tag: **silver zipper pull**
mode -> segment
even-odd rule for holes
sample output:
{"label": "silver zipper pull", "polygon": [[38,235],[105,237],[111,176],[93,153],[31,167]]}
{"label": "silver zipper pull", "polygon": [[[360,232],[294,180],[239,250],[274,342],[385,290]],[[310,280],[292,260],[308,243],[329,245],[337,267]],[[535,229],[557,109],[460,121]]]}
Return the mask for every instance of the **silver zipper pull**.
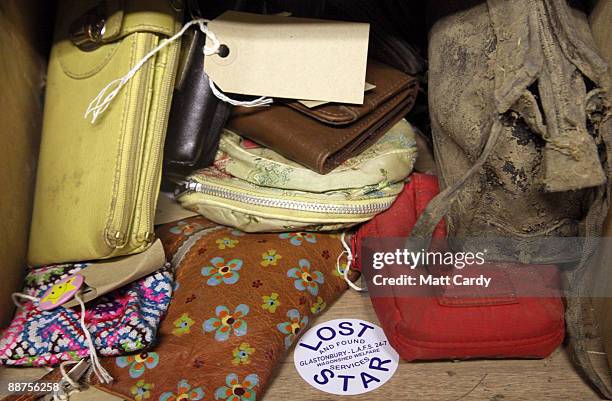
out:
{"label": "silver zipper pull", "polygon": [[186,181],[179,183],[174,192],[174,196],[176,200],[177,199],[183,195],[188,192],[197,192],[201,189],[201,184],[195,181]]}

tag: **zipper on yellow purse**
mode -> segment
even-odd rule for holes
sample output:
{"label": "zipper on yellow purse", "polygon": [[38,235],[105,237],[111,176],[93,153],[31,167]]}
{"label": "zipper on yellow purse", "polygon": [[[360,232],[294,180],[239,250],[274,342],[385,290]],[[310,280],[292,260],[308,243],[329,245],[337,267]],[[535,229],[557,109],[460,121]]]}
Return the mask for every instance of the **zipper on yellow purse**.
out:
{"label": "zipper on yellow purse", "polygon": [[[105,231],[105,242],[114,249],[121,249],[129,243],[131,226],[136,207],[135,203],[137,194],[139,175],[137,169],[140,165],[139,155],[142,159],[144,141],[145,117],[143,111],[147,106],[147,92],[150,85],[150,77],[153,66],[145,65],[136,74],[137,80],[133,79],[130,83],[128,94],[127,105],[134,105],[129,111],[130,115],[137,120],[126,126],[123,140],[129,144],[128,149],[124,149],[120,157],[127,158],[126,168],[119,168],[119,178],[116,190],[113,197],[110,220]],[[139,60],[154,47],[154,36],[146,33],[136,33],[134,39],[137,45],[134,59]],[[140,35],[144,36],[144,40],[139,40]],[[131,90],[136,85],[136,91]]]}
{"label": "zipper on yellow purse", "polygon": [[[143,202],[141,206],[141,219],[136,223],[135,240],[142,243],[149,243],[153,241],[155,237],[153,230],[153,224],[156,207],[154,200],[158,190],[157,185],[160,179],[161,171],[160,165],[163,157],[164,133],[167,126],[168,117],[169,113],[163,111],[162,114],[155,116],[154,128],[150,133],[153,137],[154,143],[150,150],[151,154],[150,159],[152,166],[148,165],[148,170],[153,174],[147,174],[142,190],[144,191]],[[168,78],[168,76],[174,76],[174,72],[170,72],[163,69],[166,73],[161,82],[162,87],[159,90],[161,94],[161,101],[157,111],[169,110],[170,105],[173,80]],[[161,53],[159,55],[165,59],[161,61],[168,68],[173,65],[178,53],[178,46],[174,45],[167,46],[167,54]]]}
{"label": "zipper on yellow purse", "polygon": [[395,199],[391,199],[371,200],[366,203],[346,201],[347,202],[324,202],[282,199],[277,197],[256,195],[239,191],[226,187],[190,180],[180,185],[174,197],[180,198],[182,195],[193,192],[212,197],[240,203],[249,206],[263,207],[273,209],[279,209],[300,212],[317,213],[324,216],[329,214],[353,216],[364,216],[374,215],[383,211],[389,208]]}

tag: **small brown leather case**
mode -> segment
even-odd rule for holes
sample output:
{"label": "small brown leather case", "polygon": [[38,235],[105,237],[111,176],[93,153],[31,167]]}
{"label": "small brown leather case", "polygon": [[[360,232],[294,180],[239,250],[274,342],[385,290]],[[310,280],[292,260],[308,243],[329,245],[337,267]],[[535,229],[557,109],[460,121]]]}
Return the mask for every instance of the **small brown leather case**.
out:
{"label": "small brown leather case", "polygon": [[321,174],[326,174],[348,159],[360,153],[372,144],[409,112],[414,103],[418,89],[417,79],[382,63],[370,60],[367,67],[366,81],[377,87],[365,93],[363,105],[329,103],[309,109],[297,101],[290,101],[275,103],[269,107],[253,108],[236,107],[227,125],[230,130],[272,149],[288,158],[297,162]]}

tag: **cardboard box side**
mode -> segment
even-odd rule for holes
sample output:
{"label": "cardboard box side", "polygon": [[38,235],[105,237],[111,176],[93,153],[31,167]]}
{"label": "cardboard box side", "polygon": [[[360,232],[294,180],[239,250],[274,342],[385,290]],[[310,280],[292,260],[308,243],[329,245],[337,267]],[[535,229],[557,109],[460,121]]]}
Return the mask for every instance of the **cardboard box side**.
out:
{"label": "cardboard box side", "polygon": [[49,5],[33,0],[7,0],[0,3],[0,52],[2,59],[0,63],[0,159],[2,163],[0,170],[0,259],[0,327],[5,327],[12,317],[14,310],[10,295],[21,288],[24,272],[33,196],[33,188],[39,144],[42,113],[42,91],[44,79],[46,54],[45,42],[49,36],[45,31],[51,22]]}

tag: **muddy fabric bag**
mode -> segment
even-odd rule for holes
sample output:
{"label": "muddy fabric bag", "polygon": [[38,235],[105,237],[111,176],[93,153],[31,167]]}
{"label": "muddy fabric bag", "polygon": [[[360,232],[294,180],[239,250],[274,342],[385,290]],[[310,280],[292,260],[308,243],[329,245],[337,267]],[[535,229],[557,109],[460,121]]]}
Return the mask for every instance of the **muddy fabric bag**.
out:
{"label": "muddy fabric bag", "polygon": [[432,203],[415,229],[417,234],[429,233],[445,213],[450,236],[458,238],[481,236],[511,237],[517,240],[517,249],[496,250],[495,259],[514,261],[519,250],[524,263],[557,263],[577,260],[581,255],[575,249],[533,248],[541,237],[575,236],[579,234],[579,223],[587,217],[584,211],[599,204],[606,195],[606,172],[603,167],[606,157],[600,157],[609,133],[604,127],[610,116],[606,94],[609,84],[605,63],[595,52],[584,15],[579,15],[563,1],[509,2],[491,0],[484,4],[461,10],[439,19],[432,29],[430,39],[429,101],[435,150],[443,192]]}
{"label": "muddy fabric bag", "polygon": [[[473,237],[501,237],[510,239],[513,246],[488,249],[489,260],[540,264],[579,262],[570,279],[573,296],[568,302],[567,323],[575,355],[583,369],[589,370],[581,321],[580,296],[585,294],[584,266],[594,251],[608,207],[610,112],[608,95],[610,86],[606,63],[598,55],[584,14],[570,7],[564,0],[516,1],[490,0],[484,3],[434,1],[431,9],[441,13],[430,31],[429,54],[429,101],[436,158],[443,191],[432,201],[415,226],[412,236],[428,238],[439,220],[444,216],[454,248],[469,251],[478,246],[464,238]],[[572,247],[562,246],[562,241],[546,243],[544,238],[584,236],[582,243]],[[590,375],[599,388],[605,393],[606,383]]]}

